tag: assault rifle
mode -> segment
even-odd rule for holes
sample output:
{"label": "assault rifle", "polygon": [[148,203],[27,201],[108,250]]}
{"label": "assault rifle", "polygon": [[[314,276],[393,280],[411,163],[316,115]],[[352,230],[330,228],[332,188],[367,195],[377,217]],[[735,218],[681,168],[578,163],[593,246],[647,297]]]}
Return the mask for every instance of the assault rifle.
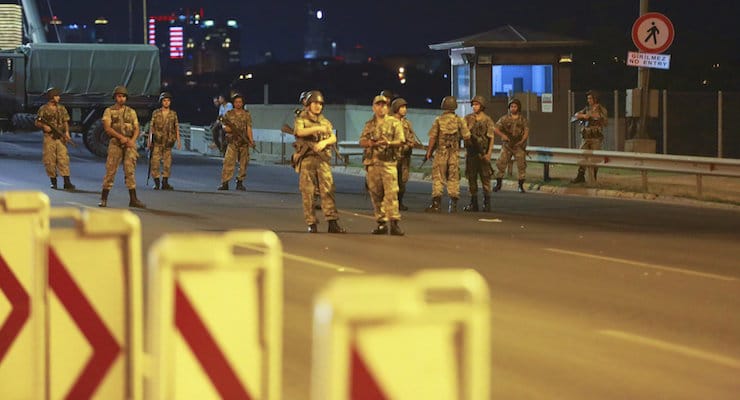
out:
{"label": "assault rifle", "polygon": [[239,136],[247,143],[250,148],[254,149],[258,153],[262,153],[257,148],[255,143],[250,141],[246,136],[246,132],[242,131],[243,130],[238,129],[234,123],[224,116],[218,117],[222,125],[229,127],[232,132],[227,134],[227,136],[233,135],[237,132],[239,132]]}
{"label": "assault rifle", "polygon": [[66,134],[61,132],[57,129],[50,123],[43,118],[40,118],[39,121],[48,126],[51,130],[50,132],[53,139],[61,140],[65,145],[69,143],[73,145],[73,147],[79,147],[75,142],[71,140],[67,140]]}

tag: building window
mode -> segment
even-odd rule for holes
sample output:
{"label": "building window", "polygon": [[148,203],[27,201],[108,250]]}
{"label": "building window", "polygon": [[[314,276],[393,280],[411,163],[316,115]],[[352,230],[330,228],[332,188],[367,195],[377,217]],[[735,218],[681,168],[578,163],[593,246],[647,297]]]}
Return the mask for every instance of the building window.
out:
{"label": "building window", "polygon": [[453,75],[454,82],[453,87],[454,91],[453,95],[459,100],[470,100],[470,65],[463,64],[461,65],[457,65],[453,67]]}
{"label": "building window", "polygon": [[543,93],[552,93],[552,82],[553,78],[552,65],[494,65],[492,68],[492,92],[496,95],[508,95],[512,93],[517,93],[532,92],[540,95]]}

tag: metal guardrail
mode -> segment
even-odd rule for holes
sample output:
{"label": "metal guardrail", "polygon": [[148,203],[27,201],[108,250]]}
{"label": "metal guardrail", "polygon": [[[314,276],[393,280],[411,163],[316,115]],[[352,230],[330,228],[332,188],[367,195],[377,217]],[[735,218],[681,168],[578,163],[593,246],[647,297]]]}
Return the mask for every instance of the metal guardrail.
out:
{"label": "metal guardrail", "polygon": [[[531,146],[527,148],[527,161],[544,163],[544,181],[549,180],[549,164],[556,164],[571,165],[589,167],[602,167],[637,170],[642,172],[642,190],[647,192],[648,182],[647,171],[660,172],[667,172],[696,175],[697,195],[702,197],[702,176],[719,176],[740,178],[740,160],[705,157],[665,155],[627,152],[602,151],[541,147]],[[357,142],[344,141],[339,143],[340,150],[345,158],[362,155],[362,149]],[[422,149],[414,149],[412,156],[423,157],[426,152]],[[495,145],[493,159],[497,159],[501,149],[501,145]],[[464,148],[460,153],[461,159],[465,157]]]}

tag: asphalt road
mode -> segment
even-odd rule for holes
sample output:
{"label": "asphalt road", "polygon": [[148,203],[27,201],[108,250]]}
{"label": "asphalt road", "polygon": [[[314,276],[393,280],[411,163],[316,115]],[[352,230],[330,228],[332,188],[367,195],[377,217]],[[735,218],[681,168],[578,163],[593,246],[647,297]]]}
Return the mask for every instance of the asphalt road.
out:
{"label": "asphalt road", "polygon": [[[644,201],[501,192],[494,195],[493,212],[431,215],[422,212],[429,199],[430,183],[411,182],[406,202],[412,209],[403,214],[404,237],[379,237],[368,234],[374,226],[369,198],[363,196],[363,177],[334,174],[342,225],[351,232],[346,235],[327,235],[325,222],[319,225],[320,235],[305,234],[296,174],[287,166],[251,163],[246,182],[247,192],[218,192],[221,160],[182,154],[176,156],[171,181],[175,192],[154,191],[144,187],[146,168],[142,161],[137,169],[139,198],[150,207],[146,210],[133,210],[142,220],[144,254],[154,240],[169,232],[244,229],[269,229],[278,233],[284,248],[284,354],[283,399],[306,399],[309,394],[312,298],[331,278],[344,275],[379,274],[407,275],[424,268],[475,268],[491,286],[492,399],[737,399],[740,385],[740,212]],[[0,137],[0,190],[39,190],[48,193],[54,206],[96,207],[104,169],[103,160],[92,157],[83,147],[72,149],[72,179],[80,191],[73,193],[50,190],[40,160],[40,136],[4,135]],[[128,198],[120,170],[109,201],[111,207],[126,207]]]}

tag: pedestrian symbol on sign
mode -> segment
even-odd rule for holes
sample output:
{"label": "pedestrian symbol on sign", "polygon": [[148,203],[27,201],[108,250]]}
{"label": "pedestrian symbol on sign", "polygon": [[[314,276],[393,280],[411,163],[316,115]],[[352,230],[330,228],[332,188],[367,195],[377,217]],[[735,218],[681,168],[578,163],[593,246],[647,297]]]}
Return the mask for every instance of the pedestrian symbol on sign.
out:
{"label": "pedestrian symbol on sign", "polygon": [[645,40],[646,44],[651,37],[653,40],[654,45],[657,45],[657,36],[660,32],[660,31],[655,25],[655,21],[651,22],[652,27],[647,30],[649,34]]}

